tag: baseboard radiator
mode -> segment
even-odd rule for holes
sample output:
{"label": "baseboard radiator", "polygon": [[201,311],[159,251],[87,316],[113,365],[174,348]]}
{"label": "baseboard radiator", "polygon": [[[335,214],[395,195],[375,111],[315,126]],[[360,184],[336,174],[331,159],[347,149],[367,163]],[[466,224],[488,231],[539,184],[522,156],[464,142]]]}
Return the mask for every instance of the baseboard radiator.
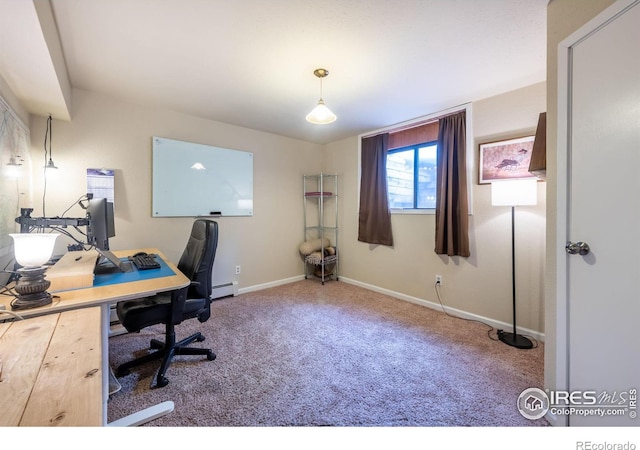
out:
{"label": "baseboard radiator", "polygon": [[213,286],[212,291],[212,299],[216,299],[224,297],[234,296],[238,296],[238,282],[236,281],[227,283]]}

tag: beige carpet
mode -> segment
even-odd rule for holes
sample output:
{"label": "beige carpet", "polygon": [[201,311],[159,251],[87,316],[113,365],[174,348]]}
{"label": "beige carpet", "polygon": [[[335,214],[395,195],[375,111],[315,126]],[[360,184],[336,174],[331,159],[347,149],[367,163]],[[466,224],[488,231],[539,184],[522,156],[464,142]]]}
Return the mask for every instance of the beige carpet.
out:
{"label": "beige carpet", "polygon": [[[342,282],[330,281],[323,286],[315,280],[306,280],[274,288],[213,301],[211,319],[203,324],[194,319],[177,326],[178,339],[200,329],[207,339],[195,345],[211,347],[218,356],[213,362],[200,357],[178,356],[168,370],[169,385],[163,388],[152,388],[159,363],[150,363],[119,379],[123,388],[111,397],[108,408],[109,422],[167,399],[175,402],[175,412],[151,422],[148,426],[533,426],[548,426],[544,419],[532,421],[521,416],[516,407],[518,395],[528,387],[543,387],[543,344],[532,350],[518,350],[495,340],[495,330],[488,335],[489,326],[453,318],[441,312],[399,300]],[[145,352],[151,338],[161,337],[163,327],[153,327],[140,333],[117,336],[110,339],[110,361],[113,367]]]}

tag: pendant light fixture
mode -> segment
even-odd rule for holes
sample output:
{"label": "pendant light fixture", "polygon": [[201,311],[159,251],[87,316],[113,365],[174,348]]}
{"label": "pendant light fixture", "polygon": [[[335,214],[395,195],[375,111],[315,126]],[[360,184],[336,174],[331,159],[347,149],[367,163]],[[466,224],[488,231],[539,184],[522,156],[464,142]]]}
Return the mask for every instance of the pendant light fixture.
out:
{"label": "pendant light fixture", "polygon": [[314,75],[320,79],[320,98],[316,107],[306,116],[306,120],[311,123],[316,124],[328,124],[334,122],[337,118],[335,114],[325,106],[322,96],[322,79],[329,74],[328,70],[320,68],[313,71]]}
{"label": "pendant light fixture", "polygon": [[[45,161],[48,153],[48,160],[45,166],[45,170],[58,169],[58,168],[54,163],[52,159],[51,140],[52,142],[52,117],[50,114],[47,120],[47,128],[45,134],[44,148],[45,152]],[[47,140],[49,145],[48,152],[47,149]]]}

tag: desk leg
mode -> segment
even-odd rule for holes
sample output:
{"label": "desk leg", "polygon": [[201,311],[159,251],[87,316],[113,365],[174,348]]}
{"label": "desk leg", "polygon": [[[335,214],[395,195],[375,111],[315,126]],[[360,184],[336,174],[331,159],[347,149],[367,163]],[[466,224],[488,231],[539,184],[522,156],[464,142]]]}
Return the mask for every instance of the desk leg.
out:
{"label": "desk leg", "polygon": [[107,423],[108,417],[107,412],[109,396],[109,374],[110,370],[109,361],[109,342],[108,342],[110,331],[110,307],[108,303],[101,305],[102,348],[103,360],[102,362],[103,386],[103,424],[106,426],[138,426],[170,413],[174,410],[174,401],[166,401],[112,422]]}
{"label": "desk leg", "polygon": [[102,387],[103,409],[103,424],[107,425],[108,416],[107,412],[109,396],[109,373],[110,369],[109,362],[109,344],[108,340],[109,336],[110,318],[110,309],[109,304],[104,304],[100,306],[101,310],[101,327],[102,349]]}

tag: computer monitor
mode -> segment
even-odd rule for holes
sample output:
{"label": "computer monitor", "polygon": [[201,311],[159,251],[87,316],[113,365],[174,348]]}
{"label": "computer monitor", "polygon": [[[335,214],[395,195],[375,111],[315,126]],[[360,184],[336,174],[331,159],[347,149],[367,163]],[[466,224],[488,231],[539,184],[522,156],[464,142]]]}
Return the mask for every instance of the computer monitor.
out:
{"label": "computer monitor", "polygon": [[93,198],[89,200],[87,210],[87,217],[89,220],[87,227],[87,238],[89,244],[101,250],[109,250],[109,237],[115,237],[115,230],[113,208],[113,203],[109,202],[104,198]]}
{"label": "computer monitor", "polygon": [[115,236],[114,213],[113,203],[109,202],[104,198],[91,198],[88,203],[87,210],[87,217],[89,220],[87,227],[87,240],[90,245],[94,246],[101,256],[98,260],[95,271],[96,274],[118,272],[127,272],[132,270],[131,263],[121,261],[110,251],[109,244],[109,238]]}

